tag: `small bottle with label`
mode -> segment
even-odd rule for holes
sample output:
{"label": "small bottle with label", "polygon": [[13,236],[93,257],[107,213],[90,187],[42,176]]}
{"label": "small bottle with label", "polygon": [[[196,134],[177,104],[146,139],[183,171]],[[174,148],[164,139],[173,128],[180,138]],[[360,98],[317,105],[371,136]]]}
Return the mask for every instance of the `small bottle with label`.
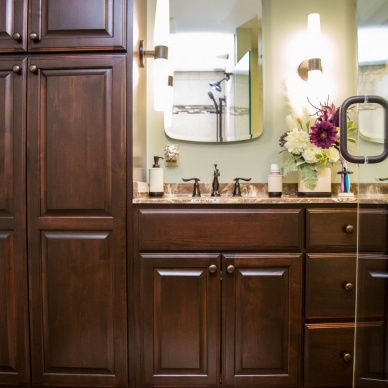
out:
{"label": "small bottle with label", "polygon": [[278,164],[271,164],[270,173],[268,176],[268,193],[269,197],[281,197],[282,195],[282,180],[283,176],[281,175],[280,168]]}

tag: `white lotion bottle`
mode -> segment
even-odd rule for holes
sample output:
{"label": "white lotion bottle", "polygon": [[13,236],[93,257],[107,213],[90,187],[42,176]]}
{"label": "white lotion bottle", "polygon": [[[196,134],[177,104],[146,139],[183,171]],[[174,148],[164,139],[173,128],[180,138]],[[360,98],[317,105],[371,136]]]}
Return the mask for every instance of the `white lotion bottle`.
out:
{"label": "white lotion bottle", "polygon": [[162,158],[164,157],[154,156],[154,163],[153,168],[149,168],[149,179],[150,189],[149,196],[152,197],[162,197],[164,194],[164,175],[163,170],[159,165],[159,159],[164,159]]}
{"label": "white lotion bottle", "polygon": [[281,197],[282,195],[282,180],[283,176],[281,175],[280,168],[278,164],[271,164],[270,173],[268,176],[268,193],[269,197]]}

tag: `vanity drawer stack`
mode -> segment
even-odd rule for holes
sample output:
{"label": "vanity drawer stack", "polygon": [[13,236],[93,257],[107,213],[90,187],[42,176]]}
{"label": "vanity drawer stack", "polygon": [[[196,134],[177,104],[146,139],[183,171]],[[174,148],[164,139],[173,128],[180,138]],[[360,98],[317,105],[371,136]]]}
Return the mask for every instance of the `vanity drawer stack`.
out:
{"label": "vanity drawer stack", "polygon": [[[306,209],[306,251],[305,274],[305,302],[304,349],[304,387],[343,387],[352,386],[354,349],[356,285],[357,281],[356,265],[357,231],[358,224],[360,229],[359,247],[364,258],[372,258],[378,250],[384,251],[385,246],[386,220],[384,212],[378,209],[362,210],[358,221],[356,209]],[[368,302],[365,308],[357,310],[360,324],[364,320],[365,330],[373,331],[377,321],[382,322],[384,314],[384,306],[378,302],[384,294],[381,284],[375,282],[369,274],[371,269],[380,270],[381,263],[369,260],[359,260],[359,271],[364,271],[367,276],[362,276],[366,283]],[[376,324],[380,329],[382,324]]]}

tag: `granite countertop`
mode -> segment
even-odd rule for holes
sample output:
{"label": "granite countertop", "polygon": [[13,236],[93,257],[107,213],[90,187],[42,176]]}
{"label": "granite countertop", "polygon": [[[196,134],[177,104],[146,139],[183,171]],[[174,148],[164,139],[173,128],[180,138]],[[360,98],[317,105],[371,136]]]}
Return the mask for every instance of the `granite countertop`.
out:
{"label": "granite countertop", "polygon": [[220,197],[211,197],[210,193],[212,188],[210,183],[200,184],[201,197],[192,197],[193,184],[184,183],[174,184],[165,184],[165,194],[161,197],[157,198],[149,197],[148,188],[148,184],[143,182],[133,182],[134,196],[133,203],[136,204],[288,204],[311,203],[349,203],[388,204],[388,184],[384,183],[360,184],[360,189],[361,195],[358,194],[358,185],[352,185],[351,190],[355,195],[352,197],[339,197],[339,184],[332,184],[332,197],[297,197],[297,184],[283,184],[283,197],[268,197],[267,183],[259,183],[241,184],[242,197],[233,197],[233,192],[234,184],[220,184]]}

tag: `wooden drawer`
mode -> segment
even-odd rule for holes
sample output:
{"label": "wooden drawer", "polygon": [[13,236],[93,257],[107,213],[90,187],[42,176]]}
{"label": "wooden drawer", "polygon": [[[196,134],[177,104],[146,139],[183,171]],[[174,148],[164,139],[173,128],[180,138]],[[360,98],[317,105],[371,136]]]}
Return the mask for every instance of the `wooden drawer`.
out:
{"label": "wooden drawer", "polygon": [[305,315],[306,319],[323,318],[350,318],[354,317],[355,310],[356,280],[356,256],[351,254],[340,254],[311,254],[306,256],[306,278]]}
{"label": "wooden drawer", "polygon": [[139,233],[139,250],[222,250],[232,249],[245,250],[278,250],[282,251],[301,250],[303,245],[303,211],[299,209],[273,209],[267,210],[251,209],[232,210],[204,209],[190,209],[158,210],[140,209],[138,213]]}
{"label": "wooden drawer", "polygon": [[[355,250],[357,241],[357,209],[308,209],[306,215],[306,222],[307,226],[306,235],[306,249]],[[352,226],[354,231],[351,233],[346,232],[346,226]]]}
{"label": "wooden drawer", "polygon": [[[304,372],[304,387],[344,387],[352,385],[354,324],[327,324],[321,325],[317,324],[305,325],[305,349]],[[344,354],[349,354],[352,359],[345,361]]]}
{"label": "wooden drawer", "polygon": [[[384,209],[360,209],[358,221],[357,209],[308,209],[306,215],[306,248],[316,250],[329,250],[334,251],[355,250],[357,246],[357,223],[359,226],[359,249],[362,251],[382,251],[388,249],[387,243],[388,223],[388,211]],[[351,234],[346,231],[346,226],[353,226],[354,230]]]}

